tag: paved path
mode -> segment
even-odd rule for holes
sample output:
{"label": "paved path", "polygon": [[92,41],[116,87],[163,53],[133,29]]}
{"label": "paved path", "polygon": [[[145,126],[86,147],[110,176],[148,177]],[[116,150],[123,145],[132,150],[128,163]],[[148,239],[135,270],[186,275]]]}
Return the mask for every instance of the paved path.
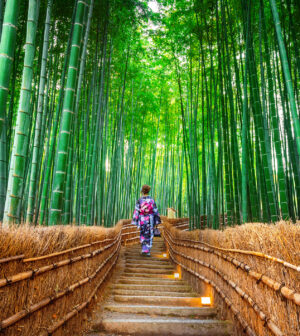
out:
{"label": "paved path", "polygon": [[93,331],[87,334],[91,336],[114,335],[167,335],[182,336],[187,335],[220,336],[231,335],[231,324],[226,321],[216,320],[216,309],[212,307],[200,307],[200,298],[184,280],[174,279],[175,269],[168,259],[164,258],[165,246],[163,240],[155,238],[151,257],[140,256],[140,245],[128,247],[122,253],[119,261],[122,265],[122,269],[112,282],[110,296],[93,322]]}

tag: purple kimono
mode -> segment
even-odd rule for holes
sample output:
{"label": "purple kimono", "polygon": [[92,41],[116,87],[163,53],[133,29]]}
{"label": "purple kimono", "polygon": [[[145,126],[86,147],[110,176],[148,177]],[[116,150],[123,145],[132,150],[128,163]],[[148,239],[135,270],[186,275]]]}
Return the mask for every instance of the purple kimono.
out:
{"label": "purple kimono", "polygon": [[161,223],[160,217],[155,201],[149,196],[143,196],[137,201],[134,212],[133,216],[132,223],[136,225],[140,228],[140,240],[142,247],[142,253],[150,253],[151,247],[152,247],[153,233],[154,226],[155,226]]}

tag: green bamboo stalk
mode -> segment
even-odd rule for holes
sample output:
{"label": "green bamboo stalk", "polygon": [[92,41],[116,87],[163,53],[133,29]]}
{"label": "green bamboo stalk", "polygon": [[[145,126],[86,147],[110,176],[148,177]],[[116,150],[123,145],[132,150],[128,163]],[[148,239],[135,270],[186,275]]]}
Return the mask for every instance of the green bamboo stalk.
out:
{"label": "green bamboo stalk", "polygon": [[1,42],[2,29],[3,21],[3,12],[4,4],[4,0],[0,0],[0,44]]}
{"label": "green bamboo stalk", "polygon": [[266,182],[268,200],[270,211],[271,216],[270,221],[278,221],[278,213],[277,202],[275,192],[273,176],[273,171],[271,153],[271,148],[268,129],[264,123],[263,118],[261,102],[259,92],[259,88],[255,58],[253,47],[253,37],[251,31],[249,33],[249,70],[251,102],[253,109],[253,116],[256,129],[255,130],[258,134],[261,147],[262,162],[265,178],[265,184]]}
{"label": "green bamboo stalk", "polygon": [[6,106],[7,96],[9,89],[9,83],[14,57],[16,38],[17,22],[20,4],[20,0],[7,0],[6,3],[3,22],[2,29],[0,48],[0,135],[2,134],[2,130],[4,126],[5,122],[6,114]]}
{"label": "green bamboo stalk", "polygon": [[26,221],[29,225],[32,222],[34,213],[34,209],[36,193],[38,173],[38,166],[40,154],[41,141],[41,135],[43,112],[45,116],[45,109],[43,109],[44,95],[46,79],[46,69],[48,56],[49,38],[50,27],[51,13],[52,8],[53,0],[48,0],[47,5],[47,9],[45,23],[44,36],[42,54],[42,62],[41,67],[39,89],[38,100],[37,115],[35,123],[35,132],[33,148],[31,167],[30,180],[30,184],[28,198],[28,204]]}
{"label": "green bamboo stalk", "polygon": [[0,220],[2,221],[4,212],[7,184],[7,172],[8,168],[7,147],[7,126],[10,128],[7,124],[6,107],[7,97],[9,90],[9,83],[14,59],[16,40],[17,21],[19,9],[20,0],[7,0],[3,19],[4,0],[1,0],[0,7]]}
{"label": "green bamboo stalk", "polygon": [[26,41],[26,45],[22,81],[22,85],[17,118],[12,157],[10,167],[8,186],[3,223],[5,225],[16,222],[20,220],[20,208],[23,190],[25,185],[24,175],[25,173],[27,152],[29,137],[31,116],[30,105],[30,100],[32,89],[33,64],[35,52],[35,43],[40,2],[39,0],[30,0],[29,2]]}
{"label": "green bamboo stalk", "polygon": [[300,158],[300,123],[296,105],[293,87],[289,66],[286,50],[281,29],[280,21],[277,8],[276,1],[274,0],[269,0],[272,12],[275,29],[279,47],[284,76],[288,94],[290,107],[292,116],[292,122],[294,130],[295,135],[295,139],[298,153],[298,161]]}
{"label": "green bamboo stalk", "polygon": [[88,4],[83,1],[79,0],[76,3],[76,16],[74,26],[74,30],[72,39],[68,72],[67,77],[66,89],[63,106],[62,117],[59,134],[58,145],[58,149],[56,154],[57,162],[53,176],[54,176],[52,192],[52,196],[50,210],[49,224],[54,225],[60,223],[63,206],[62,201],[64,189],[64,185],[67,172],[67,161],[68,157],[67,152],[69,144],[70,133],[73,120],[75,96],[75,91],[79,61],[79,56],[82,33],[82,25],[83,23],[85,6]]}
{"label": "green bamboo stalk", "polygon": [[[248,220],[248,190],[247,186],[248,174],[248,165],[247,158],[248,154],[247,149],[248,145],[247,141],[248,125],[248,106],[247,87],[248,65],[248,51],[249,31],[250,15],[250,11],[248,7],[247,19],[246,36],[246,53],[245,60],[244,81],[244,85],[243,92],[244,98],[243,105],[242,140],[242,220],[245,224]],[[250,7],[250,2],[249,5]]]}
{"label": "green bamboo stalk", "polygon": [[233,98],[232,79],[230,63],[230,54],[228,46],[227,31],[225,20],[226,19],[225,14],[223,0],[221,2],[221,9],[223,28],[224,35],[225,39],[226,63],[225,73],[227,81],[227,87],[229,99],[230,113],[230,126],[232,147],[233,167],[233,173],[235,205],[235,219],[238,225],[240,222],[241,214],[240,211],[240,187],[242,183],[241,176],[241,171],[238,151],[237,134],[237,130],[235,116],[235,110]]}
{"label": "green bamboo stalk", "polygon": [[[264,13],[262,1],[260,3],[260,40],[262,31],[264,36],[264,45],[266,54],[267,76],[268,80],[269,98],[269,105],[271,116],[271,122],[273,134],[273,138],[277,161],[278,169],[279,200],[281,209],[281,214],[283,219],[288,219],[289,215],[287,200],[287,190],[285,173],[283,165],[282,155],[281,142],[279,131],[279,122],[275,106],[274,94],[273,81],[271,70],[270,59],[270,55],[265,25]],[[262,84],[264,84],[264,79],[262,76]],[[263,68],[261,71],[263,77]]]}

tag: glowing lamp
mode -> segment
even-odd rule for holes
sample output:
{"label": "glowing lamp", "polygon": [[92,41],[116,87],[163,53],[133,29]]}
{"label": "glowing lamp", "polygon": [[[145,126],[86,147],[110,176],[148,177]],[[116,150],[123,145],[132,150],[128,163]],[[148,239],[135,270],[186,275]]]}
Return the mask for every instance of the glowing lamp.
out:
{"label": "glowing lamp", "polygon": [[174,278],[179,278],[180,276],[180,274],[178,273],[174,273]]}
{"label": "glowing lamp", "polygon": [[166,252],[165,254],[164,252],[163,257],[166,258],[167,256]]}
{"label": "glowing lamp", "polygon": [[210,305],[211,303],[211,298],[209,297],[201,297],[201,304],[204,305]]}

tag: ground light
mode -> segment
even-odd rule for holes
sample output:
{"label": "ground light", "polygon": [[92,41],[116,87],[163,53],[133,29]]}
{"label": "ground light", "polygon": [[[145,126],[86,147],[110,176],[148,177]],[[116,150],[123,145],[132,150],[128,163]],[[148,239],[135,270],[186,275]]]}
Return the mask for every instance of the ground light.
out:
{"label": "ground light", "polygon": [[204,305],[211,305],[211,298],[209,297],[201,297],[201,304]]}
{"label": "ground light", "polygon": [[162,259],[168,259],[168,253],[166,252],[164,252],[160,254],[154,254],[155,257]]}

